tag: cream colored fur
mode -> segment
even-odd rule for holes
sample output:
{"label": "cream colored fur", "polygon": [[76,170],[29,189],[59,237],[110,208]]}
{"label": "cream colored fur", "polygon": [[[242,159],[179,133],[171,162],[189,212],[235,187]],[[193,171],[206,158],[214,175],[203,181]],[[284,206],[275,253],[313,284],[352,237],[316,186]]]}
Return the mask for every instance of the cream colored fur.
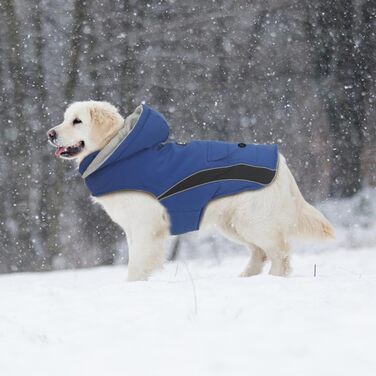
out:
{"label": "cream colored fur", "polygon": [[[261,190],[245,192],[215,200],[208,204],[202,219],[200,229],[214,227],[231,240],[247,246],[251,254],[249,263],[241,274],[243,278],[261,273],[266,258],[271,260],[270,274],[277,276],[287,276],[290,270],[289,251],[289,240],[294,237],[321,239],[334,237],[333,229],[327,219],[316,209],[304,200],[292,175],[288,168],[284,157],[280,155],[278,170],[273,184]],[[127,236],[129,252],[128,280],[146,280],[152,272],[164,264],[164,249],[169,233],[169,219],[165,208],[151,195],[142,192],[122,191],[94,198],[95,202],[99,203],[114,221],[123,229]],[[67,109],[63,123],[53,129],[57,132],[59,145],[67,146],[80,141],[85,141],[85,148],[76,158],[79,163],[88,154],[103,147],[109,140],[124,124],[124,120],[118,113],[115,107],[103,102],[76,102]],[[79,131],[71,125],[72,120],[77,117],[84,120]],[[128,117],[125,122],[131,128],[132,117]]]}

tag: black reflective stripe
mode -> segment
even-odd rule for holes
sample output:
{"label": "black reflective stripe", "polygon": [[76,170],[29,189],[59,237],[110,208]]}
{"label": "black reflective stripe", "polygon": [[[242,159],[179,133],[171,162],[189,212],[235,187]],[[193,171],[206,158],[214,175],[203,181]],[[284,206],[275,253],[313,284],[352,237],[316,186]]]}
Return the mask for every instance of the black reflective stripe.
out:
{"label": "black reflective stripe", "polygon": [[241,164],[233,166],[227,167],[215,168],[198,172],[184,179],[158,197],[159,201],[177,193],[205,184],[223,180],[241,180],[258,183],[264,185],[271,183],[275,175],[276,171],[270,169]]}

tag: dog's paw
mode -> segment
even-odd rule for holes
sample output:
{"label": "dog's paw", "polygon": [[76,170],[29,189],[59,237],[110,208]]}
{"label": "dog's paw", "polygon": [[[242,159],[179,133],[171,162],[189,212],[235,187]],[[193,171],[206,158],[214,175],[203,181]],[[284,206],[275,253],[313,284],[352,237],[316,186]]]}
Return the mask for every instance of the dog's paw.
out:
{"label": "dog's paw", "polygon": [[147,281],[150,274],[149,272],[137,270],[137,271],[132,270],[128,270],[128,274],[127,279],[128,282],[143,281]]}
{"label": "dog's paw", "polygon": [[247,278],[253,276],[259,275],[261,272],[261,271],[245,270],[238,276],[242,278]]}

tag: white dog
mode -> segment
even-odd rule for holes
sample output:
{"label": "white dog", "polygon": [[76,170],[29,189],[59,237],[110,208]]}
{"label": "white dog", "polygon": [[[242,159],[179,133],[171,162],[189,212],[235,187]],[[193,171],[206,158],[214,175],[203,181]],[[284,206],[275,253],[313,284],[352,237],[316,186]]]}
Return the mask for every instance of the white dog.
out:
{"label": "white dog", "polygon": [[[249,263],[240,275],[246,277],[258,274],[262,271],[263,264],[267,258],[271,261],[270,274],[277,276],[287,276],[289,269],[289,240],[293,237],[324,239],[334,237],[333,229],[327,219],[317,210],[304,200],[283,156],[279,155],[279,162],[276,176],[272,184],[260,190],[249,191],[212,200],[206,207],[200,223],[200,228],[215,227],[227,237],[235,242],[246,245],[252,254]],[[161,267],[164,261],[164,247],[170,232],[169,216],[164,206],[153,196],[143,192],[129,190],[110,193],[94,197],[94,201],[100,203],[107,213],[126,232],[129,250],[128,280],[145,280],[156,269]],[[74,103],[66,110],[63,123],[47,131],[49,140],[57,149],[55,154],[61,158],[74,159],[79,163],[87,156],[106,147],[120,133],[124,138],[130,133],[139,115],[137,111],[124,119],[113,105],[105,102],[88,101]]]}

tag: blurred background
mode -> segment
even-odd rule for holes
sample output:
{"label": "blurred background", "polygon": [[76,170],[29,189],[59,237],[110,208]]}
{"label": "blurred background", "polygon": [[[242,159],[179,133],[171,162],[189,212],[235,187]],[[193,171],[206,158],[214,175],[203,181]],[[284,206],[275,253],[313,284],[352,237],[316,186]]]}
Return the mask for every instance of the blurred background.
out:
{"label": "blurred background", "polygon": [[[339,241],[353,248],[376,243],[375,230],[376,143],[375,120],[376,34],[376,1],[324,0],[298,0],[252,1],[232,0],[95,1],[0,0],[0,121],[0,273],[84,267],[127,262],[127,255],[124,235],[99,207],[93,205],[81,178],[72,163],[55,159],[46,139],[46,130],[61,121],[66,106],[76,100],[106,100],[117,106],[123,115],[129,114],[142,101],[163,113],[171,125],[172,140],[211,139],[265,143],[278,143],[305,197],[324,211],[340,230]],[[193,257],[199,245],[189,234],[171,243],[169,257],[178,257],[181,249]],[[210,235],[206,242],[218,257],[227,244],[224,240]]]}

